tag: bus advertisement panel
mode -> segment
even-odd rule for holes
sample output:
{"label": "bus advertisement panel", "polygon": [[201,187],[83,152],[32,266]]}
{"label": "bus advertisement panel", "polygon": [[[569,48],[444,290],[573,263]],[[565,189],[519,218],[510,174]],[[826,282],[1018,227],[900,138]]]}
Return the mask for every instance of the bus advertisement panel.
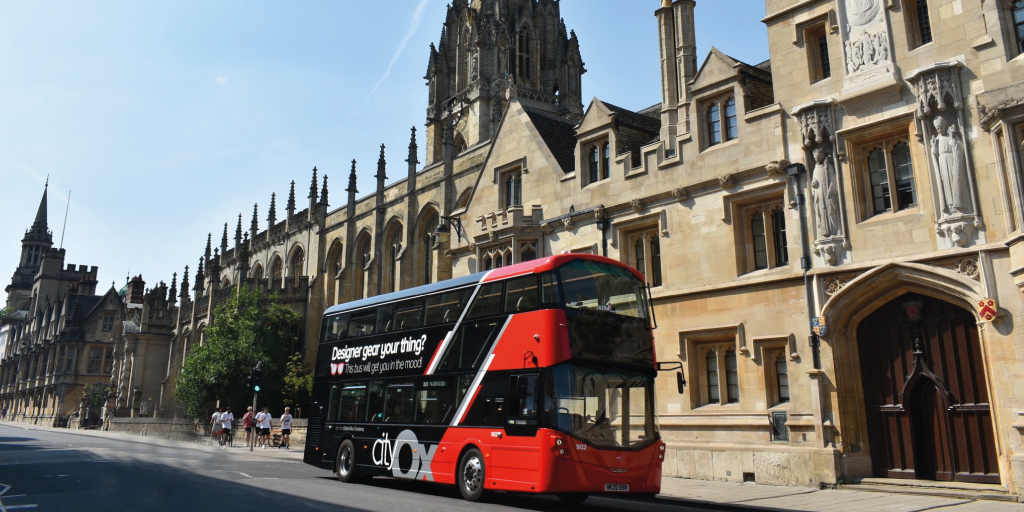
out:
{"label": "bus advertisement panel", "polygon": [[465,498],[476,501],[491,490],[555,494],[567,501],[583,501],[590,493],[659,493],[665,446],[656,430],[654,396],[655,362],[648,302],[641,275],[617,261],[590,255],[560,255],[333,307],[323,320],[314,381],[313,402],[304,461],[334,471],[343,482],[367,476],[386,476],[457,485]]}

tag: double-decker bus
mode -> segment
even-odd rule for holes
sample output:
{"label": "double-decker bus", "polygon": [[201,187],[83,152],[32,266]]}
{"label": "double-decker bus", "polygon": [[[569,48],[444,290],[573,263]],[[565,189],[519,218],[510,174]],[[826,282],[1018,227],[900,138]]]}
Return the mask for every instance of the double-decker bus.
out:
{"label": "double-decker bus", "polygon": [[556,494],[566,502],[581,502],[594,493],[628,493],[652,495],[659,492],[665,448],[655,422],[654,385],[656,366],[648,300],[641,274],[620,262],[594,255],[563,254],[335,306],[326,311],[320,336],[304,462],[334,471],[342,483],[368,476],[386,476],[456,485],[467,500],[476,501],[491,490]]}

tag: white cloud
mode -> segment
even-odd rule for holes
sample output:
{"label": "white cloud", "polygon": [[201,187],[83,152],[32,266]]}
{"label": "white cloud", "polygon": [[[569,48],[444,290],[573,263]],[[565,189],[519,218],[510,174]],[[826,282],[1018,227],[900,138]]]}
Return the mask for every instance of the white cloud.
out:
{"label": "white cloud", "polygon": [[370,99],[389,76],[394,66],[412,37],[416,32],[422,20],[423,14],[430,0],[420,0],[410,22],[409,28],[396,49],[388,65],[384,74],[374,86],[367,96],[357,105],[349,115],[350,118],[357,111]]}
{"label": "white cloud", "polygon": [[226,84],[228,80],[228,78],[225,73],[221,72],[216,78],[216,82],[219,84]]}

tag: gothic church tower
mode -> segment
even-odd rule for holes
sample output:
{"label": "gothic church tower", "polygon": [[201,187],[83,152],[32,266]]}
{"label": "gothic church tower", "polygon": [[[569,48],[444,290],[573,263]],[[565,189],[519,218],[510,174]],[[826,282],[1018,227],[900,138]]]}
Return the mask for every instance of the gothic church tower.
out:
{"label": "gothic church tower", "polygon": [[26,233],[22,241],[22,250],[19,265],[15,271],[10,285],[4,290],[8,293],[7,306],[15,310],[26,309],[30,300],[34,277],[47,250],[53,247],[53,238],[47,224],[47,200],[48,182],[47,182],[33,223]]}
{"label": "gothic church tower", "polygon": [[557,0],[458,0],[449,6],[438,47],[431,45],[426,79],[429,89],[429,104],[427,110],[427,166],[442,160],[446,124],[450,115],[455,124],[451,135],[454,155],[492,137],[506,105],[506,90],[512,85],[523,105],[564,117],[577,118],[582,117],[581,75],[586,72],[575,33],[567,33]]}

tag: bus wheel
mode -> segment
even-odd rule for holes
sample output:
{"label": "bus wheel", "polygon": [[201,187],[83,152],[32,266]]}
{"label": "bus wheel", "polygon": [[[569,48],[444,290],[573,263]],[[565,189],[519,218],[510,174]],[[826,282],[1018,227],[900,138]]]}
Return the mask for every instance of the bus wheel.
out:
{"label": "bus wheel", "polygon": [[476,502],[481,500],[485,493],[486,470],[484,459],[480,451],[476,448],[472,448],[465,453],[462,458],[458,467],[457,476],[459,487],[462,495],[467,501]]}
{"label": "bus wheel", "polygon": [[561,493],[556,496],[563,502],[569,504],[581,504],[589,498],[589,494],[585,493]]}
{"label": "bus wheel", "polygon": [[343,483],[348,483],[353,481],[356,477],[354,469],[354,445],[350,439],[346,439],[340,446],[336,466],[336,473],[339,480]]}

